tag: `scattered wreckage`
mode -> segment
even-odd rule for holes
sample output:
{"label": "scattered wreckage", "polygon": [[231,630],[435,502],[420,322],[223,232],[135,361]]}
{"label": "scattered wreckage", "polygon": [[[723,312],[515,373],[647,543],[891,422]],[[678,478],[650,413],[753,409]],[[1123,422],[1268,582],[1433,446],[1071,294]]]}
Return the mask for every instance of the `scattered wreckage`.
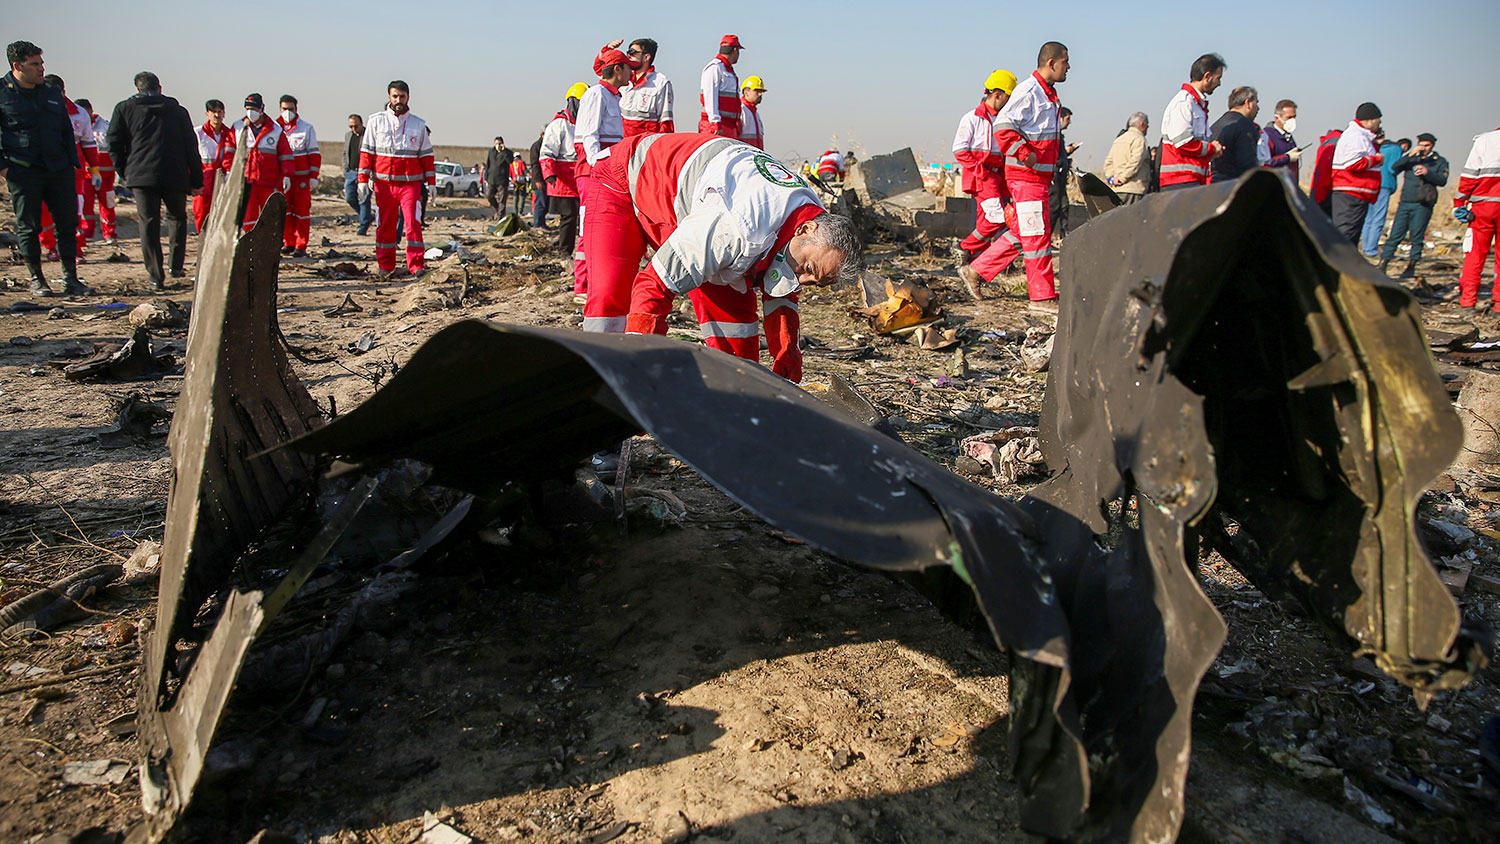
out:
{"label": "scattered wreckage", "polygon": [[[325,425],[278,344],[274,300],[280,213],[272,206],[249,235],[234,237],[235,171],[210,223],[181,399],[170,433],[174,467],[156,625],[148,634],[139,705],[143,796],[150,818],[131,840],[162,841],[189,803],[230,692],[255,636],[286,603],[373,492],[378,468],[405,459],[430,466],[429,483],[468,493],[408,554],[418,557],[456,531],[481,529],[489,504],[569,473],[589,455],[642,431],[770,525],[842,559],[879,569],[940,574],[939,602],[959,613],[978,611],[1010,658],[1009,761],[1022,793],[1021,826],[1061,841],[1172,841],[1182,824],[1194,692],[1225,638],[1226,626],[1194,578],[1200,551],[1216,549],[1270,596],[1297,600],[1342,642],[1411,688],[1419,701],[1460,685],[1486,661],[1417,539],[1414,501],[1460,449],[1461,429],[1429,356],[1409,293],[1375,273],[1286,179],[1262,170],[1230,184],[1160,196],[1101,216],[1071,238],[1061,267],[1068,289],[1050,369],[1039,441],[1052,477],[1015,502],[989,494],[905,445],[855,389],[837,381],[823,402],[750,362],[669,339],[461,321],[438,332],[360,408]],[[353,485],[274,590],[244,588],[235,566],[256,535],[306,499],[325,458]],[[1017,444],[1003,459],[1033,465],[1033,448]]]}

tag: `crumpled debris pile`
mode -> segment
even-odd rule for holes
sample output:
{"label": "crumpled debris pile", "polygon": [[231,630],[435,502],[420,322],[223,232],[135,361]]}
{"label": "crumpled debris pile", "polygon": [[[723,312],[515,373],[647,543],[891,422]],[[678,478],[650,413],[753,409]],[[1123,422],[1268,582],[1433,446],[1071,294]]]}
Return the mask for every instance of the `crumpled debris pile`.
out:
{"label": "crumpled debris pile", "polygon": [[1047,474],[1047,469],[1043,455],[1037,428],[1028,426],[1015,426],[1003,430],[970,436],[961,441],[960,450],[962,455],[988,468],[1003,484],[1015,484],[1019,479]]}
{"label": "crumpled debris pile", "polygon": [[877,334],[886,335],[909,333],[919,327],[933,324],[943,319],[943,313],[936,294],[928,288],[908,280],[895,283],[888,280],[884,283],[885,300],[871,307],[854,309],[855,314],[868,317],[872,326]]}
{"label": "crumpled debris pile", "polygon": [[370,276],[368,270],[350,261],[341,261],[331,265],[322,265],[311,268],[311,272],[321,277],[336,281],[360,279]]}
{"label": "crumpled debris pile", "polygon": [[154,376],[173,367],[176,360],[169,347],[153,353],[151,346],[151,335],[148,328],[137,327],[131,339],[123,343],[96,342],[89,357],[79,361],[51,360],[48,365],[61,369],[68,380],[80,380],[94,378],[134,379]]}

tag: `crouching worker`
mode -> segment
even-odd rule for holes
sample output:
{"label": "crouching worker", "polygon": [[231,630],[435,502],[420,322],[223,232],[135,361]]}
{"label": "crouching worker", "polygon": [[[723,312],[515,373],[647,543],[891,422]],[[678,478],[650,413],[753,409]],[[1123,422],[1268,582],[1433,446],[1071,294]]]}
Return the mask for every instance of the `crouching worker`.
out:
{"label": "crouching worker", "polygon": [[[665,335],[674,295],[690,295],[707,346],[753,361],[759,360],[761,321],[756,299],[763,305],[764,330],[774,372],[796,383],[802,375],[797,294],[801,287],[855,279],[862,267],[861,242],[851,220],[826,211],[811,188],[785,165],[743,142],[707,135],[636,135],[613,146],[604,166],[595,168],[596,181],[588,220],[598,260],[591,254],[591,291],[585,311],[586,330]],[[648,245],[656,250],[650,264],[640,269]]]}

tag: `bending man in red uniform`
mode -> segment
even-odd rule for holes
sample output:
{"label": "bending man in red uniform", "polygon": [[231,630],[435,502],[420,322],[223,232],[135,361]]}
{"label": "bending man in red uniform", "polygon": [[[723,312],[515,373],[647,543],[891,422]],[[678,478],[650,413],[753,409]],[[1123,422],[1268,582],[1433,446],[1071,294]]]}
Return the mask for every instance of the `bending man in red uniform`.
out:
{"label": "bending man in red uniform", "polygon": [[[594,206],[589,217],[595,250],[591,272],[598,286],[631,285],[626,333],[664,334],[674,295],[691,296],[707,346],[757,362],[761,324],[756,305],[762,299],[765,333],[773,371],[794,382],[802,379],[797,293],[802,285],[823,285],[856,277],[862,265],[861,240],[851,220],[827,212],[812,189],[798,176],[771,157],[738,141],[709,135],[638,135],[619,143],[596,173]],[[648,246],[657,250],[645,269],[639,269]]]}
{"label": "bending man in red uniform", "polygon": [[388,106],[368,117],[360,151],[357,197],[362,202],[373,193],[377,213],[376,256],[379,272],[388,275],[395,271],[398,220],[404,218],[407,242],[406,266],[413,276],[425,268],[422,222],[418,209],[423,191],[436,184],[435,158],[428,128],[423,120],[409,111],[409,87],[404,81],[394,80],[388,84]]}
{"label": "bending man in red uniform", "polygon": [[982,299],[980,284],[991,281],[1020,255],[1020,241],[1013,230],[1016,223],[1014,209],[1005,180],[1003,155],[994,138],[992,124],[995,117],[1006,104],[1017,83],[1016,77],[1007,70],[996,70],[986,80],[981,103],[973,111],[965,113],[959,121],[952,150],[956,159],[962,166],[962,189],[976,200],[976,227],[960,244],[972,263],[960,267],[958,272],[972,298]]}

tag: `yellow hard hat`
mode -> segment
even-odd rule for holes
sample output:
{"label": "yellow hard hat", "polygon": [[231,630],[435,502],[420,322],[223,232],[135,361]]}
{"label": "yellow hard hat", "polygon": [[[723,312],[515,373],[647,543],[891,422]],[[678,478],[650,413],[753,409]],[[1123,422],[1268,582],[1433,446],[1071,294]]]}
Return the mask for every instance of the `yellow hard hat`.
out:
{"label": "yellow hard hat", "polygon": [[1007,70],[997,69],[989,75],[985,83],[985,91],[1000,90],[1008,95],[1012,94],[1017,84],[1017,77]]}
{"label": "yellow hard hat", "polygon": [[755,75],[751,75],[746,78],[742,85],[742,89],[749,89],[762,91],[766,90],[762,77]]}
{"label": "yellow hard hat", "polygon": [[[567,91],[566,98],[571,99],[577,99],[581,98],[588,88],[587,84],[583,82],[578,82],[571,86]],[[1012,77],[1012,84],[1014,84],[1014,77]]]}

